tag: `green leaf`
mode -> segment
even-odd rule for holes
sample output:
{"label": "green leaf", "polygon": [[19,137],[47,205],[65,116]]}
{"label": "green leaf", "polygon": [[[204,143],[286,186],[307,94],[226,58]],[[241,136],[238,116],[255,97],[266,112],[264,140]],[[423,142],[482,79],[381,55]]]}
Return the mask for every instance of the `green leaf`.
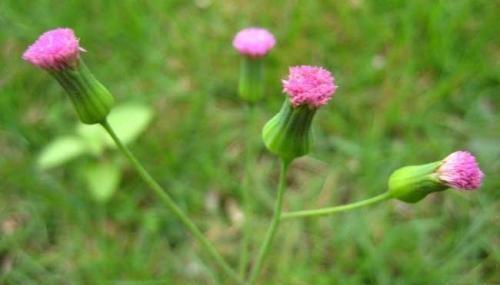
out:
{"label": "green leaf", "polygon": [[[151,108],[145,105],[136,103],[131,103],[119,106],[113,109],[109,116],[108,121],[113,128],[117,135],[125,145],[133,141],[144,131],[151,121],[153,114],[153,112]],[[115,145],[111,139],[107,136],[107,145],[111,147],[115,147]]]}
{"label": "green leaf", "polygon": [[116,164],[111,163],[107,162],[102,162],[98,163],[92,164],[85,170],[85,179],[89,190],[93,198],[98,202],[107,202],[111,198],[119,184],[121,178],[121,174],[120,167]]}
{"label": "green leaf", "polygon": [[[108,117],[108,122],[113,128],[115,132],[124,144],[127,144],[133,141],[144,131],[151,121],[153,114],[153,112],[151,108],[145,105],[136,103],[130,103],[114,107]],[[117,147],[109,136],[100,125],[87,125],[80,123],[77,128],[78,133],[85,141],[93,154],[98,155],[102,153],[104,146],[115,148]]]}
{"label": "green leaf", "polygon": [[85,141],[87,147],[92,154],[96,156],[100,156],[105,146],[106,141],[108,135],[100,125],[89,125],[80,123],[77,127],[77,132],[80,137]]}
{"label": "green leaf", "polygon": [[43,169],[47,169],[55,167],[60,165],[86,152],[87,150],[84,142],[80,138],[72,136],[64,136],[58,138],[52,142],[47,145],[42,151],[38,157],[37,162],[37,166]]}

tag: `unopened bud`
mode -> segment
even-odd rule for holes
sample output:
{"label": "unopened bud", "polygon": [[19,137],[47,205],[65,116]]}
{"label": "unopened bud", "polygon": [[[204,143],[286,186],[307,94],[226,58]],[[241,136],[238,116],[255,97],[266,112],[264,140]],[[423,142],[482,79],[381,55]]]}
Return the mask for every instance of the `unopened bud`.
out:
{"label": "unopened bud", "polygon": [[331,98],[336,89],[333,78],[328,70],[319,67],[307,66],[291,67],[288,79],[283,81],[283,87],[289,98],[286,99],[281,109],[263,128],[263,139],[266,146],[271,152],[286,160],[292,160],[308,153],[312,142],[311,125],[317,109],[326,104]]}
{"label": "unopened bud", "polygon": [[462,190],[474,190],[480,187],[484,175],[477,163],[475,157],[468,152],[462,151],[458,151],[451,154],[444,159],[440,161],[422,165],[410,166],[403,167],[395,171],[389,178],[389,192],[392,197],[410,203],[415,203],[421,200],[430,193],[442,191],[451,188]]}
{"label": "unopened bud", "polygon": [[69,95],[79,117],[82,122],[88,124],[94,124],[104,122],[112,107],[114,100],[110,93],[91,73],[80,58],[80,52],[84,50],[79,46],[79,42],[71,29],[65,28],[59,28],[47,32],[41,35],[34,44],[27,49],[23,55],[23,59],[31,63],[36,66],[46,70],[59,82]]}

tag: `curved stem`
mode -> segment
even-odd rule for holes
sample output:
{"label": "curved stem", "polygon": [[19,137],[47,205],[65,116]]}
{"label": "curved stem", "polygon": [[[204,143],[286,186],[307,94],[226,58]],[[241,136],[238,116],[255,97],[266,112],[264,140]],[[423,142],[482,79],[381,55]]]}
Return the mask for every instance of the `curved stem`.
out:
{"label": "curved stem", "polygon": [[338,206],[318,209],[297,211],[284,213],[281,217],[281,220],[284,220],[293,218],[316,217],[328,215],[339,212],[347,211],[365,206],[387,200],[391,198],[389,192],[384,193],[368,199],[349,204]]}
{"label": "curved stem", "polygon": [[256,119],[256,110],[253,104],[248,104],[247,112],[248,116],[247,116],[246,141],[244,156],[245,163],[244,174],[244,178],[242,188],[242,201],[244,213],[243,236],[238,270],[241,277],[244,278],[246,273],[250,249],[250,242],[253,229],[252,224],[253,202],[250,192],[250,188],[252,177],[253,165],[255,154],[254,136],[253,132]]}
{"label": "curved stem", "polygon": [[198,241],[211,257],[229,277],[231,277],[238,284],[242,284],[241,280],[235,272],[230,267],[207,238],[204,235],[201,231],[187,216],[176,204],[170,196],[154,179],[145,169],[142,165],[126,146],[125,146],[117,136],[108,122],[104,121],[101,125],[106,130],[120,150],[126,157],[144,181],[157,195],[161,200],[168,210],[172,212],[191,233]]}
{"label": "curved stem", "polygon": [[264,262],[269,252],[273,240],[277,231],[278,227],[280,223],[280,218],[282,209],[284,192],[285,188],[286,180],[286,175],[290,161],[281,160],[280,165],[280,169],[279,184],[278,188],[277,197],[275,204],[274,212],[272,220],[267,232],[265,239],[260,249],[259,254],[249,279],[249,284],[252,285],[256,282],[262,268]]}

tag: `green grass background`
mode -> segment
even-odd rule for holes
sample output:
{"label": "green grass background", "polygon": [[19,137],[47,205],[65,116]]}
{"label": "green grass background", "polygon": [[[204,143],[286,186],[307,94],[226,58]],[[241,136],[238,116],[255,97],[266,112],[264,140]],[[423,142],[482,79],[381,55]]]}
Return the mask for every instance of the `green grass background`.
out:
{"label": "green grass background", "polygon": [[[409,1],[399,0],[291,1],[130,1],[52,1],[2,0],[0,8],[0,284],[217,284],[221,279],[197,244],[128,167],[118,192],[108,204],[94,203],[77,174],[85,158],[45,173],[34,168],[34,160],[43,146],[59,135],[70,134],[77,119],[63,91],[49,75],[20,60],[22,52],[42,31],[61,26],[73,27],[87,52],[83,56],[94,74],[111,90],[118,102],[140,101],[155,107],[154,124],[130,147],[203,230],[232,264],[237,265],[241,227],[233,218],[239,210],[244,163],[242,158],[248,135],[259,139],[261,126],[278,110],[283,99],[280,80],[286,76],[288,66],[302,64],[323,65],[334,73],[339,88],[333,100],[317,114],[315,125],[316,142],[312,154],[293,163],[284,208],[294,210],[340,204],[365,198],[384,192],[388,175],[400,166],[435,161],[458,149],[472,150],[486,175],[483,187],[475,193],[446,192],[432,195],[414,206],[395,201],[330,217],[290,221],[282,224],[260,284],[450,284],[500,284],[500,225],[498,197],[500,164],[499,65],[500,56],[498,27],[500,2],[489,0]],[[258,107],[256,127],[245,133],[248,117],[236,94],[239,58],[231,45],[232,36],[241,28],[251,25],[266,26],[276,35],[278,44],[266,60],[266,97]],[[271,213],[279,165],[256,138],[257,153],[252,189],[257,213],[252,241],[256,245],[263,238]]]}

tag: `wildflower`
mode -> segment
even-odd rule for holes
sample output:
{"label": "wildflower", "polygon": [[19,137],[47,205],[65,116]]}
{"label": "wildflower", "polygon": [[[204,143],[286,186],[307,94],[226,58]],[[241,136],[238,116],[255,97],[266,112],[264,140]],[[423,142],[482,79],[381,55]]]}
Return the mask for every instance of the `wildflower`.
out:
{"label": "wildflower", "polygon": [[45,32],[24,52],[22,58],[26,61],[49,72],[60,84],[67,91],[81,121],[87,124],[93,124],[103,122],[110,111],[114,101],[113,97],[105,87],[99,82],[95,78],[88,69],[80,58],[80,53],[85,50],[79,46],[79,41],[72,30],[68,28],[59,28]]}
{"label": "wildflower", "polygon": [[265,29],[259,28],[248,28],[240,31],[233,39],[233,47],[243,56],[240,69],[239,92],[240,97],[247,102],[254,103],[263,97],[264,90],[263,69],[263,57],[275,46],[276,41],[273,35]]}
{"label": "wildflower", "polygon": [[287,79],[283,81],[283,91],[287,94],[289,98],[285,100],[280,111],[264,126],[263,133],[263,139],[266,146],[271,152],[286,160],[290,160],[308,153],[312,142],[311,129],[311,125],[315,114],[317,110],[331,99],[337,87],[334,83],[334,79],[329,71],[321,67],[309,66],[290,67],[289,75]]}
{"label": "wildflower", "polygon": [[428,164],[402,167],[394,172],[389,179],[389,192],[392,197],[410,203],[414,203],[419,201],[429,194],[435,192],[443,191],[451,187],[460,190],[474,190],[480,187],[484,176],[478,165],[474,156],[468,152],[464,151],[458,151],[448,155],[445,159]]}

